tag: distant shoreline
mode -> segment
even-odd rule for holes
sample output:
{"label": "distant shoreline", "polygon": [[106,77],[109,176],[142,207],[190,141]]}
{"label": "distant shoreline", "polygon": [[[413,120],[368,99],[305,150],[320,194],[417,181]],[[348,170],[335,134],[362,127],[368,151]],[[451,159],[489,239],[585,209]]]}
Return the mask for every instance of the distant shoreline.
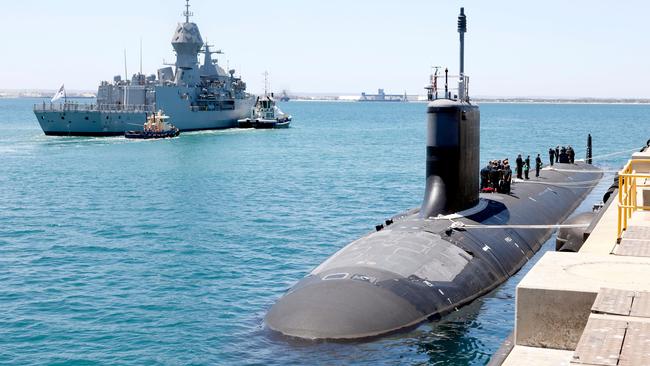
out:
{"label": "distant shoreline", "polygon": [[592,101],[584,100],[547,100],[543,99],[535,100],[537,99],[527,100],[504,100],[482,99],[473,99],[476,103],[499,104],[574,104],[578,105],[593,104],[601,104],[610,105],[614,104],[627,105],[645,105],[650,104],[650,100],[640,100],[636,101],[630,100],[596,100]]}
{"label": "distant shoreline", "polygon": [[[585,105],[650,105],[650,100],[635,101],[625,100],[596,100],[592,101],[580,100],[549,100],[541,99],[537,100],[533,99],[511,100],[487,99],[472,99],[472,102],[479,104],[562,104]],[[416,103],[427,103],[427,100],[411,100],[407,102],[374,102],[370,103],[366,102],[360,102],[356,100],[327,98],[296,98],[289,101],[292,102],[325,102],[348,103],[377,104],[393,104]]]}
{"label": "distant shoreline", "polygon": [[[617,104],[622,105],[646,105],[650,104],[650,99],[614,98],[577,98],[573,99],[521,98],[475,98],[471,101],[481,104],[570,104],[583,105],[590,104],[613,105]],[[329,96],[296,96],[290,99],[290,102],[351,102],[355,103],[360,101],[349,97]],[[50,95],[11,95],[2,95],[0,92],[0,99],[27,99],[46,100],[52,97]],[[93,99],[97,97],[86,95],[74,94],[66,96],[69,99]],[[410,100],[407,102],[381,102],[377,101],[368,104],[380,103],[380,104],[387,103],[395,104],[408,103],[426,103],[426,100]],[[367,104],[369,102],[359,102]]]}

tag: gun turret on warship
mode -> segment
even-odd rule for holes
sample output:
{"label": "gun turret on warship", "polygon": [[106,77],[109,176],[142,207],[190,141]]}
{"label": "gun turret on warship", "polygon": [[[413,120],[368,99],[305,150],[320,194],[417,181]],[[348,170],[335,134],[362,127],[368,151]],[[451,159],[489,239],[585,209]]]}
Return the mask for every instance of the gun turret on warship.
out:
{"label": "gun turret on warship", "polygon": [[[246,92],[246,83],[235,75],[235,70],[224,71],[211,56],[222,51],[211,51],[209,45],[203,41],[197,25],[190,21],[189,0],[186,1],[185,21],[177,26],[171,42],[176,54],[176,62],[171,66],[164,67],[158,70],[156,75],[145,76],[142,72],[133,75],[132,80],[122,80],[121,76],[114,77],[113,82],[104,81],[99,85],[96,104],[79,104],[66,101],[60,104],[45,103],[34,105],[34,112],[43,130],[46,135],[108,136],[124,135],[125,131],[143,126],[149,114],[161,109],[174,120],[177,127],[182,131],[231,128],[237,126],[237,120],[247,116],[256,99]],[[198,58],[200,52],[204,57],[203,64],[199,65]]]}

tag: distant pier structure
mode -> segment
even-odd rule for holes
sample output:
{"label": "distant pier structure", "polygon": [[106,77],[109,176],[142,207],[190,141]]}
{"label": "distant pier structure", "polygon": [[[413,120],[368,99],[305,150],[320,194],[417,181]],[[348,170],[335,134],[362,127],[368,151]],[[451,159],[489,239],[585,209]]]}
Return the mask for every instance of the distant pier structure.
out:
{"label": "distant pier structure", "polygon": [[377,94],[368,94],[363,91],[359,100],[361,102],[408,102],[408,97],[406,93],[402,94],[386,94],[383,89],[379,88]]}

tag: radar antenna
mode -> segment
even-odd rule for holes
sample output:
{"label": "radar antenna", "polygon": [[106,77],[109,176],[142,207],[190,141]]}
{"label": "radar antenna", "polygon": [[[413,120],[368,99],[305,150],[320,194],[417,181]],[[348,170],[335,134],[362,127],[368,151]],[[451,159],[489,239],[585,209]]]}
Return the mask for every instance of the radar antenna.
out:
{"label": "radar antenna", "polygon": [[190,6],[189,4],[189,0],[186,0],[186,6],[185,4],[186,9],[183,13],[183,14],[186,18],[186,23],[189,23],[189,17],[194,15],[193,14],[193,13],[189,11]]}
{"label": "radar antenna", "polygon": [[203,53],[216,54],[224,54],[224,52],[220,49],[213,51],[210,50],[211,47],[214,47],[214,45],[208,44],[207,39],[203,47],[199,52]]}

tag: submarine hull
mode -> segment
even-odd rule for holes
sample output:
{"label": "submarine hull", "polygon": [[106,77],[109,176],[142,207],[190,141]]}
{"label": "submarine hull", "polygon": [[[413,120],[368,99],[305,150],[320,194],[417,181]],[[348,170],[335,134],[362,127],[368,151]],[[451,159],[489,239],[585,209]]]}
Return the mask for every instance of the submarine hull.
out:
{"label": "submarine hull", "polygon": [[297,338],[346,340],[377,336],[415,325],[426,320],[436,319],[487,293],[516,273],[540,248],[553,232],[554,228],[531,228],[526,225],[555,225],[561,223],[570,215],[602,177],[602,173],[592,165],[579,162],[575,164],[556,164],[553,170],[544,169],[539,179],[514,182],[511,194],[482,194],[475,206],[459,213],[431,218],[422,218],[417,208],[393,217],[393,223],[378,231],[369,234],[349,244],[332,256],[286,292],[271,308],[264,319],[269,329]]}

